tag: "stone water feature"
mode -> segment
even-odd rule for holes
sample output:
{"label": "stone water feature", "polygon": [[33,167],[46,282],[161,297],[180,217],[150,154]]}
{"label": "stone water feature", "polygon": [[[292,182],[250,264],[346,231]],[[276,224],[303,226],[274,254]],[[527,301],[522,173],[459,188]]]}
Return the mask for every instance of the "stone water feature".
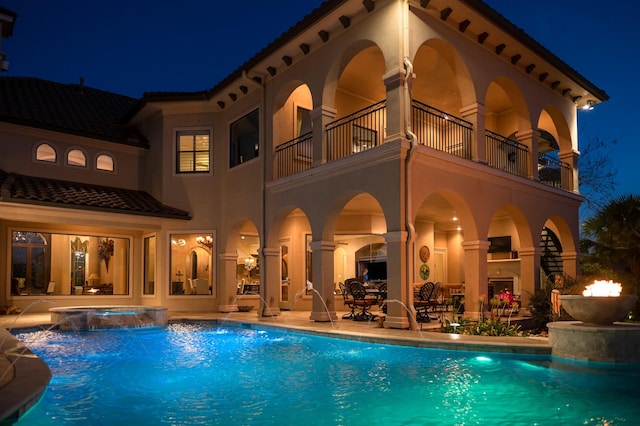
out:
{"label": "stone water feature", "polygon": [[59,329],[66,330],[106,329],[113,328],[133,328],[159,326],[166,325],[168,321],[168,317],[167,308],[163,307],[141,306],[79,306],[75,307],[62,307],[50,308],[51,318],[51,322],[58,325]]}
{"label": "stone water feature", "polygon": [[609,281],[596,281],[591,285],[586,287],[582,295],[563,295],[559,297],[561,305],[576,321],[561,321],[548,323],[549,341],[552,347],[552,355],[565,358],[588,361],[622,363],[640,363],[640,325],[627,323],[622,323],[637,301],[637,295],[620,295],[622,288],[620,284]]}

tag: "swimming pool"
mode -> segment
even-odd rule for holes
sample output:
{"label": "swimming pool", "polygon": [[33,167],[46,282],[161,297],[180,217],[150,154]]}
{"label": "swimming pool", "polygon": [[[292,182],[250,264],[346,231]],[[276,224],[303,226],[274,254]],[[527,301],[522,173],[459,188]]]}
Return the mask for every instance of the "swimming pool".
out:
{"label": "swimming pool", "polygon": [[545,356],[523,356],[428,349],[358,342],[254,327],[221,326],[213,323],[183,323],[155,328],[73,332],[61,331],[20,332],[15,335],[51,367],[53,378],[41,401],[15,424],[20,425],[265,425],[270,424],[341,425],[454,425],[485,424],[533,425],[566,424],[594,425],[637,424],[640,419],[640,369],[623,368],[586,369],[582,364],[556,362]]}

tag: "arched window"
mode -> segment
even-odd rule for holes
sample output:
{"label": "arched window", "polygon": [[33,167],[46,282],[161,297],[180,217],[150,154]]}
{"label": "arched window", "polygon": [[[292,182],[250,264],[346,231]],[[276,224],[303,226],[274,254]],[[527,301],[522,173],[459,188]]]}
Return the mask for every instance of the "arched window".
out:
{"label": "arched window", "polygon": [[57,162],[57,152],[52,146],[47,143],[41,143],[36,149],[36,160],[39,161],[55,163]]}
{"label": "arched window", "polygon": [[99,170],[113,172],[114,170],[114,160],[112,156],[108,154],[101,154],[97,156],[96,161],[96,169]]}
{"label": "arched window", "polygon": [[67,157],[67,164],[73,166],[86,167],[86,156],[84,152],[79,149],[73,149],[68,152]]}

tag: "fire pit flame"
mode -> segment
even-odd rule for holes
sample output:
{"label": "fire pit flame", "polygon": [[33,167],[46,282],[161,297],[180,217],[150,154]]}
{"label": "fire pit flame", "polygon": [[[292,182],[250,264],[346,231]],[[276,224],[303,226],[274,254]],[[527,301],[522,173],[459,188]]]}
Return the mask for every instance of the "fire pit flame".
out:
{"label": "fire pit flame", "polygon": [[593,284],[585,287],[585,289],[583,292],[583,296],[588,297],[619,297],[622,291],[622,287],[620,283],[615,283],[611,280],[607,281],[603,280],[595,280]]}

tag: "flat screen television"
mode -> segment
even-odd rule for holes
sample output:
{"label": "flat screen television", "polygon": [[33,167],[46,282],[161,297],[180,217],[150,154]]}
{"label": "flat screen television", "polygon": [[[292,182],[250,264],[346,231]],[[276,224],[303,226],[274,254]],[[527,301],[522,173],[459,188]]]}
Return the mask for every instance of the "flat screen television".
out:
{"label": "flat screen television", "polygon": [[500,236],[496,237],[489,237],[488,240],[491,243],[488,249],[488,253],[498,253],[511,252],[511,236]]}
{"label": "flat screen television", "polygon": [[367,276],[368,280],[372,281],[377,280],[387,280],[387,262],[367,262],[367,268],[368,272]]}

